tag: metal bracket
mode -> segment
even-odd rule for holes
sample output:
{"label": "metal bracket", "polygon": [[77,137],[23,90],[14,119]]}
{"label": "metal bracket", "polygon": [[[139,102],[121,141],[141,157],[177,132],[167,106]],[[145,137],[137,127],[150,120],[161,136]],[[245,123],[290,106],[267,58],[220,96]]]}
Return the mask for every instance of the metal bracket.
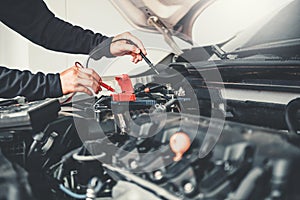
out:
{"label": "metal bracket", "polygon": [[174,40],[172,37],[172,33],[171,32],[161,20],[156,16],[150,16],[148,19],[148,24],[153,26],[163,35],[165,40],[170,47],[172,48],[176,55],[179,55],[183,53],[183,52],[178,45]]}

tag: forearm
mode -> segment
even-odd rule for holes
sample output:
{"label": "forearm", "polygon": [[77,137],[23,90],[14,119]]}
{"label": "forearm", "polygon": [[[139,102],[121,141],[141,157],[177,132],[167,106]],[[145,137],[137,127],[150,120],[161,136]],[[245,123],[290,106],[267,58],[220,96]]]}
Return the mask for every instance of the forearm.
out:
{"label": "forearm", "polygon": [[71,24],[55,17],[53,13],[48,9],[45,3],[41,0],[0,0],[0,21],[19,33],[31,41],[44,47],[52,50],[69,53],[74,53],[87,54],[96,46],[107,38],[107,37],[89,30],[85,30],[80,27],[71,25]]}
{"label": "forearm", "polygon": [[30,100],[36,100],[54,97],[58,97],[62,96],[62,92],[60,79],[59,74],[48,74],[46,75],[40,72],[35,74],[28,71],[24,71],[8,69],[4,67],[0,67],[0,97],[5,98],[11,98],[17,96],[23,96]]}
{"label": "forearm", "polygon": [[78,26],[74,26],[67,22],[55,17],[51,17],[43,27],[41,31],[37,30],[36,29],[35,34],[39,36],[30,38],[30,40],[48,49],[56,51],[77,54],[89,54],[93,48],[108,38],[98,33],[95,33],[90,30],[85,30]]}

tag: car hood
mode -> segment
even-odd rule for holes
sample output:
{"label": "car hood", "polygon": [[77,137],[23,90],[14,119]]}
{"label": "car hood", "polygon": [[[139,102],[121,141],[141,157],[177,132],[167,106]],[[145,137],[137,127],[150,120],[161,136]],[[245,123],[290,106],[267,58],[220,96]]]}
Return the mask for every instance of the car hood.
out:
{"label": "car hood", "polygon": [[152,20],[156,21],[158,25],[163,27],[163,29],[168,29],[172,35],[175,35],[180,38],[188,42],[192,43],[192,28],[197,16],[211,4],[217,0],[214,0],[151,0],[111,0],[112,3],[134,28],[144,31],[153,32],[160,32],[155,25],[151,22]]}

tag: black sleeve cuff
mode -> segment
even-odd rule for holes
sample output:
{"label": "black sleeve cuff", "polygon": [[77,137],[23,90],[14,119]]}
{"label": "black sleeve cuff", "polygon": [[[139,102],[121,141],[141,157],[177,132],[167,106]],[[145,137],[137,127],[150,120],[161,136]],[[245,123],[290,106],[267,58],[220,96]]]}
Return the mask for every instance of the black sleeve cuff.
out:
{"label": "black sleeve cuff", "polygon": [[48,83],[47,88],[48,86],[48,96],[46,97],[52,98],[61,97],[63,95],[62,90],[61,82],[60,78],[60,74],[58,73],[56,74],[47,74],[46,77]]}
{"label": "black sleeve cuff", "polygon": [[5,98],[10,98],[18,96],[22,96],[26,97],[30,101],[34,100],[38,100],[48,98],[58,97],[62,96],[62,89],[60,79],[60,74],[50,74],[50,73],[46,75],[40,72],[33,74],[28,70],[22,71],[13,69],[9,69],[4,67],[0,67],[0,97]]}
{"label": "black sleeve cuff", "polygon": [[95,60],[99,60],[100,59],[104,56],[104,57],[111,58],[116,57],[112,55],[110,51],[110,47],[112,42],[113,37],[109,37],[111,38],[108,38],[96,46],[90,53],[90,57]]}

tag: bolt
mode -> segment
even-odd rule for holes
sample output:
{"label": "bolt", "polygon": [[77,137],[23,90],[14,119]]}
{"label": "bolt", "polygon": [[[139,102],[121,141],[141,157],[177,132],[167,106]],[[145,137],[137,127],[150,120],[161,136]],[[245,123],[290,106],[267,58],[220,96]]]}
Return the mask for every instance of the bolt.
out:
{"label": "bolt", "polygon": [[191,193],[194,189],[194,185],[191,183],[189,182],[184,185],[184,189],[185,193]]}
{"label": "bolt", "polygon": [[218,160],[215,162],[215,166],[216,165],[220,166],[224,164],[224,161],[222,160]]}
{"label": "bolt", "polygon": [[163,175],[161,171],[159,170],[154,172],[154,176],[155,180],[161,180],[163,177]]}
{"label": "bolt", "polygon": [[135,160],[131,162],[130,165],[131,169],[136,169],[138,166],[137,162]]}

